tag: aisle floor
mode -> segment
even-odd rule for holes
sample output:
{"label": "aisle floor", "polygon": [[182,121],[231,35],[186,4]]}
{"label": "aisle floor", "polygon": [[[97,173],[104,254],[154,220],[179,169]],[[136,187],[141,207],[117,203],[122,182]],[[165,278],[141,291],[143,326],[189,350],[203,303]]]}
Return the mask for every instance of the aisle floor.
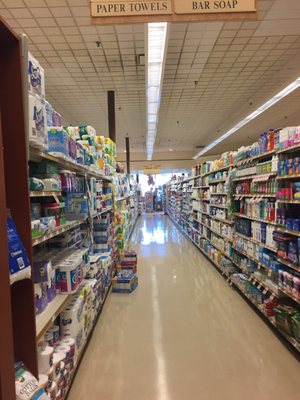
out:
{"label": "aisle floor", "polygon": [[205,257],[201,255],[189,240],[183,236],[165,215],[140,217],[132,237],[132,247],[138,251],[138,265],[139,287],[132,295],[109,294],[105,306],[79,369],[68,400],[251,400],[295,400],[300,392],[300,368],[297,360],[235,290],[231,288]]}

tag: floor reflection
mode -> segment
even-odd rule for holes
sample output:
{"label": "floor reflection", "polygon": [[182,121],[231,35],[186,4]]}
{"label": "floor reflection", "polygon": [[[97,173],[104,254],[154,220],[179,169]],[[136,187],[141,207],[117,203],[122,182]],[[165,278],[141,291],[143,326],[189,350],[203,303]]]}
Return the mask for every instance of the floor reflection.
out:
{"label": "floor reflection", "polygon": [[164,244],[168,242],[168,231],[166,226],[163,221],[162,215],[152,215],[144,217],[143,224],[141,228],[142,237],[141,242],[142,245],[148,245],[153,243],[158,244]]}

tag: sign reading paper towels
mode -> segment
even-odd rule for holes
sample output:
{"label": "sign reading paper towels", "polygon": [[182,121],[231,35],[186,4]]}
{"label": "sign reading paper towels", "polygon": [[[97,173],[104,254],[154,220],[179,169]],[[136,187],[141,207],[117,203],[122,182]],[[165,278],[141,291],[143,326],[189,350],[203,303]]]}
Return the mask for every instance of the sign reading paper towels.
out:
{"label": "sign reading paper towels", "polygon": [[204,20],[239,19],[254,19],[257,17],[256,0],[203,0],[199,1],[191,0],[90,0],[92,21],[96,24],[110,23],[111,24],[117,24],[147,22],[184,22]]}
{"label": "sign reading paper towels", "polygon": [[91,10],[92,16],[97,17],[127,16],[148,15],[157,15],[172,14],[172,7],[171,0],[163,1],[154,1],[148,0],[142,1],[115,1],[102,0],[98,1],[91,1]]}

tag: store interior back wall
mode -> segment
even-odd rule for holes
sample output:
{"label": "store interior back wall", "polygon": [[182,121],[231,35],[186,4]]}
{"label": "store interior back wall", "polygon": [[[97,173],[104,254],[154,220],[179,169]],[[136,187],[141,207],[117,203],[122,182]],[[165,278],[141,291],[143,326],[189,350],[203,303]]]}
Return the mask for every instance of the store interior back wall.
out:
{"label": "store interior back wall", "polygon": [[[169,152],[156,152],[153,157],[152,161],[148,161],[144,153],[130,152],[131,164],[131,170],[143,170],[145,166],[152,165],[162,170],[179,169],[191,169],[198,161],[193,160],[194,152],[167,151]],[[117,154],[118,161],[125,165],[126,163],[126,153],[123,151]],[[208,155],[210,156],[201,157],[201,162],[217,159],[220,155],[219,154],[215,155]]]}

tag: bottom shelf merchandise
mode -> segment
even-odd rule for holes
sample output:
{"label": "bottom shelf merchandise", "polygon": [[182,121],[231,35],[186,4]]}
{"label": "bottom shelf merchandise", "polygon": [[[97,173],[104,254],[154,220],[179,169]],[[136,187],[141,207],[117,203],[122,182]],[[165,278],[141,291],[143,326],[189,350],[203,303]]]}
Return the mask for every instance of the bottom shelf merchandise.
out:
{"label": "bottom shelf merchandise", "polygon": [[[300,303],[300,280],[296,272],[294,274],[289,270],[282,268],[285,266],[276,261],[276,252],[260,247],[254,243],[246,241],[242,238],[237,238],[233,242],[233,248],[229,242],[226,248],[226,240],[221,246],[221,241],[215,242],[213,236],[209,239],[204,237],[200,232],[194,229],[184,230],[168,212],[170,218],[182,233],[184,233],[193,243],[218,269],[223,274],[227,277],[228,282],[232,285],[256,307],[268,320],[276,330],[280,332],[289,343],[298,351],[300,351],[300,313],[293,302]],[[222,246],[222,250],[216,247]]]}
{"label": "bottom shelf merchandise", "polygon": [[69,296],[66,304],[54,323],[45,333],[40,342],[38,349],[39,383],[51,399],[64,399],[66,396],[78,364],[94,327],[107,295],[114,275],[113,264],[110,256],[99,255],[91,256],[90,262],[90,266],[87,272],[87,279],[82,282],[77,291]]}
{"label": "bottom shelf merchandise", "polygon": [[138,285],[137,266],[137,253],[133,250],[124,251],[124,250],[120,252],[120,261],[117,267],[117,272],[116,276],[112,279],[112,293],[132,293],[136,289]]}

